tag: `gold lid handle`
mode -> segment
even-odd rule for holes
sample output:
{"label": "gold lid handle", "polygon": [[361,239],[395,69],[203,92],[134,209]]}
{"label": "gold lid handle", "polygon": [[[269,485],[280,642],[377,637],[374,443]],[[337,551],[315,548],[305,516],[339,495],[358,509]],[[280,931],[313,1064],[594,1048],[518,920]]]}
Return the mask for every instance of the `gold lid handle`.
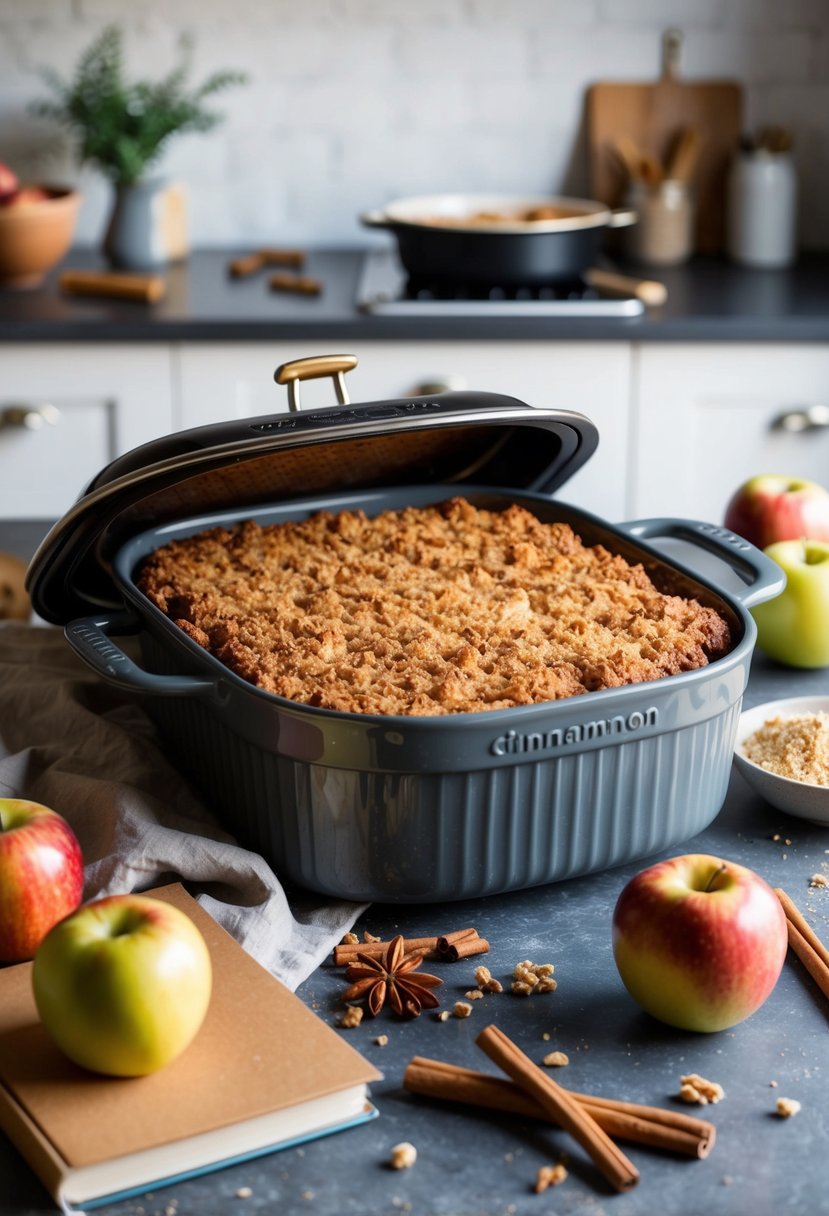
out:
{"label": "gold lid handle", "polygon": [[275,383],[288,385],[289,408],[293,412],[297,412],[301,409],[299,390],[300,381],[328,377],[333,379],[338,402],[344,405],[350,403],[343,375],[357,366],[357,356],[345,354],[306,357],[280,365],[274,373]]}

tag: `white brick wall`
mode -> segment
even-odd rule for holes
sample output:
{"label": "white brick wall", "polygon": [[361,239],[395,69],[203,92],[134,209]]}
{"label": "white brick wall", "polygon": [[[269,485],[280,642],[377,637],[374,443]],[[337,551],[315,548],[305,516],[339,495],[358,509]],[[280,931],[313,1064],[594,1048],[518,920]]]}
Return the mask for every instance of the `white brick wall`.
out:
{"label": "white brick wall", "polygon": [[117,20],[126,30],[130,72],[155,78],[174,64],[181,34],[195,35],[194,80],[221,66],[245,69],[251,83],[216,100],[226,121],[210,134],[174,138],[160,170],[186,184],[192,245],[247,244],[258,241],[356,245],[371,239],[356,219],[359,212],[404,194],[451,190],[585,193],[587,187],[581,115],[585,86],[598,79],[650,79],[658,74],[661,31],[674,22],[685,32],[684,71],[689,78],[727,76],[745,82],[748,126],[783,124],[794,130],[801,185],[801,239],[805,247],[829,249],[829,0],[496,0],[175,0],[0,0],[0,157],[24,175],[76,181],[85,193],[77,240],[95,244],[102,234],[110,199],[108,184],[93,170],[80,171],[53,128],[28,116],[26,103],[44,91],[36,69],[45,64],[65,74],[104,24]]}

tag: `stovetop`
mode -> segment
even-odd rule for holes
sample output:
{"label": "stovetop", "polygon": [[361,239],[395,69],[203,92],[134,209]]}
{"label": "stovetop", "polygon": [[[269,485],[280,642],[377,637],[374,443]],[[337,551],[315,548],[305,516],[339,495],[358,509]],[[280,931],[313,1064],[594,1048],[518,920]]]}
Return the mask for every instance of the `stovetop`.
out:
{"label": "stovetop", "polygon": [[496,286],[438,284],[408,278],[393,251],[379,250],[366,253],[357,292],[357,305],[363,312],[382,315],[405,316],[509,316],[522,315],[560,317],[626,317],[642,315],[644,304],[634,296],[605,296],[581,279],[538,286],[503,288]]}

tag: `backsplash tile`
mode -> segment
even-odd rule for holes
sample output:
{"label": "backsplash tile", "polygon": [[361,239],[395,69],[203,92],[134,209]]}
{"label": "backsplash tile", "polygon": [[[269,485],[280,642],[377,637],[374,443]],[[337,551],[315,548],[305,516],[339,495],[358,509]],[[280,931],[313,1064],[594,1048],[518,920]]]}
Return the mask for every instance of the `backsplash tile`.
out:
{"label": "backsplash tile", "polygon": [[243,245],[256,241],[357,245],[373,239],[359,224],[359,212],[404,194],[451,190],[585,194],[587,181],[582,112],[585,88],[596,80],[653,80],[659,73],[661,32],[674,21],[684,32],[683,73],[688,79],[739,78],[746,88],[746,127],[779,124],[792,128],[801,183],[800,243],[809,248],[829,248],[825,220],[829,204],[829,3],[818,0],[577,0],[303,0],[176,0],[148,0],[130,8],[118,0],[0,0],[0,156],[23,176],[75,181],[85,193],[77,241],[95,244],[101,237],[109,206],[109,187],[97,172],[79,169],[54,128],[27,115],[27,103],[44,92],[36,68],[47,65],[66,75],[103,25],[118,20],[126,31],[129,74],[159,76],[175,62],[182,36],[192,33],[194,80],[217,68],[241,68],[250,74],[250,83],[214,100],[226,119],[213,133],[174,138],[158,170],[185,184],[192,245]]}

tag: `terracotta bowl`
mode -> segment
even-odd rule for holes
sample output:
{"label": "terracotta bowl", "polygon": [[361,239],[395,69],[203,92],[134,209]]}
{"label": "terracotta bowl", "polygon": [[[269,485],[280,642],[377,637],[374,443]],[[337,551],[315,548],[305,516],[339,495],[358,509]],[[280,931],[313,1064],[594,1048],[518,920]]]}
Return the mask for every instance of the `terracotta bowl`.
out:
{"label": "terracotta bowl", "polygon": [[[0,286],[7,288],[21,288],[37,286],[48,272],[68,251],[73,238],[81,196],[71,188],[26,186],[21,188],[15,202],[0,204]],[[47,197],[38,197],[43,191]]]}

